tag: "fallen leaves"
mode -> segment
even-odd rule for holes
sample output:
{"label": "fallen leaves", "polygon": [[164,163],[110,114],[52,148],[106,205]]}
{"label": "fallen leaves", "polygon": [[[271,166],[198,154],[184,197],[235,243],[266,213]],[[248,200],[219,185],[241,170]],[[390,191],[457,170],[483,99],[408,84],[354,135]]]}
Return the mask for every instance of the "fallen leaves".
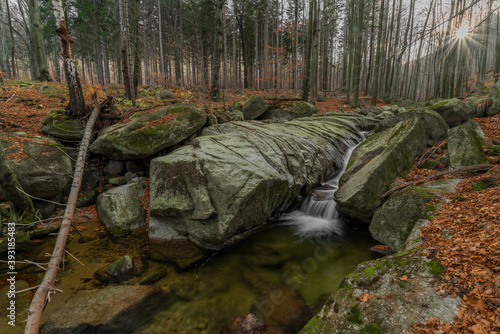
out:
{"label": "fallen leaves", "polygon": [[365,302],[375,297],[374,296],[374,295],[366,293],[362,295],[359,298],[361,302]]}

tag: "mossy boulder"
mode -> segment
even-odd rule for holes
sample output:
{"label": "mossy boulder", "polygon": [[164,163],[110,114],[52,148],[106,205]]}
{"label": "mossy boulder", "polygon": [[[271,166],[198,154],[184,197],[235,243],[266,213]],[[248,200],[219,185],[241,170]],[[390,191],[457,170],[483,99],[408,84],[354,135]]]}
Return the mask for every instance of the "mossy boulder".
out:
{"label": "mossy boulder", "polygon": [[205,125],[207,118],[206,113],[192,105],[184,104],[177,104],[160,109],[151,114],[137,114],[133,116],[130,122],[123,124],[117,124],[106,129],[91,146],[91,150],[95,153],[104,155],[111,159],[116,160],[141,159],[150,157],[155,154],[173,145],[177,144],[193,134]]}
{"label": "mossy boulder", "polygon": [[156,91],[156,96],[161,99],[164,100],[172,99],[176,99],[176,94],[170,91],[164,90],[158,90],[160,91]]}
{"label": "mossy boulder", "polygon": [[433,110],[440,114],[444,119],[450,128],[460,125],[466,122],[471,116],[470,116],[474,111],[475,107],[473,107],[466,103],[458,99],[454,98],[455,99],[444,100],[432,105],[427,108]]}
{"label": "mossy boulder", "polygon": [[[48,138],[35,137],[29,136],[24,133],[16,132],[18,133],[0,133],[0,144],[3,146],[8,163],[14,172],[24,191],[33,196],[43,198],[49,198],[59,194],[71,179],[72,175],[72,170],[71,161],[67,153],[62,144],[55,140]],[[5,198],[0,187],[0,200],[5,200]]]}
{"label": "mossy boulder", "polygon": [[241,111],[237,110],[231,111],[220,111],[218,110],[213,112],[213,115],[216,117],[217,121],[215,124],[220,124],[233,121],[243,121],[244,119],[244,115]]}
{"label": "mossy boulder", "polygon": [[276,122],[283,122],[292,120],[297,118],[310,116],[317,112],[317,107],[309,102],[300,101],[293,104],[292,106],[281,109],[282,108],[277,108],[269,110],[257,119],[264,120],[270,120]]}
{"label": "mossy boulder", "polygon": [[355,149],[345,172],[340,181],[340,188],[335,195],[339,211],[348,216],[365,223],[369,223],[376,209],[382,205],[383,201],[381,195],[387,191],[394,180],[398,177],[404,177],[411,169],[415,157],[425,145],[427,140],[425,124],[420,118],[412,118],[407,121],[401,122],[389,129],[378,133],[370,137]]}
{"label": "mossy boulder", "polygon": [[500,111],[500,81],[498,81],[492,88],[489,96],[491,100],[491,104],[487,109],[484,116],[492,116],[497,115]]}
{"label": "mossy boulder", "polygon": [[456,192],[454,186],[458,184],[459,179],[450,179],[431,182],[426,184],[407,188],[392,194],[386,202],[375,212],[369,228],[372,235],[375,239],[388,246],[395,251],[400,251],[414,227],[417,221],[424,218],[430,218],[433,212],[439,209],[444,203],[425,205],[432,200],[439,199],[443,193],[452,193]]}
{"label": "mossy boulder", "polygon": [[452,168],[454,168],[484,164],[488,164],[488,160],[483,150],[484,142],[484,135],[478,123],[471,119],[464,124],[451,129],[448,132],[449,141],[448,142],[448,151],[450,158],[450,164]]}
{"label": "mossy boulder", "polygon": [[109,190],[97,196],[96,207],[99,219],[105,224],[108,230],[116,236],[123,236],[146,224],[146,210],[142,205],[142,201],[144,196],[144,192],[146,188],[146,182],[144,178],[136,178],[131,183],[115,188]]}
{"label": "mossy boulder", "polygon": [[427,257],[425,251],[420,249],[385,257],[381,259],[360,264],[353,273],[345,277],[338,290],[332,295],[319,313],[304,327],[300,333],[306,334],[332,333],[347,334],[372,333],[397,334],[410,330],[415,323],[424,322],[434,317],[439,318],[441,322],[452,322],[456,315],[460,301],[459,297],[441,297],[436,294],[435,289],[441,282],[440,276],[443,270],[438,262]]}
{"label": "mossy boulder", "polygon": [[[294,200],[299,193],[307,193],[321,180],[339,168],[348,140],[360,140],[355,130],[335,123],[315,121],[293,121],[282,124],[267,124],[251,121],[227,123],[206,128],[212,135],[199,137],[191,143],[165,156],[153,159],[150,166],[150,213],[149,230],[150,246],[153,258],[172,260],[184,266],[203,257],[203,250],[211,251],[223,248],[240,240],[262,225],[273,214],[284,212]],[[177,243],[183,247],[172,247]]]}
{"label": "mossy boulder", "polygon": [[245,120],[252,120],[257,118],[267,111],[268,105],[267,103],[262,96],[254,95],[253,95],[248,98],[243,107],[242,110],[244,117]]}
{"label": "mossy boulder", "polygon": [[385,119],[380,122],[375,131],[382,131],[387,129],[393,126],[399,122],[408,120],[412,118],[418,118],[422,119],[425,123],[427,132],[429,137],[434,140],[441,140],[447,138],[447,132],[450,128],[444,119],[436,112],[432,110],[425,109],[411,111],[399,113]]}
{"label": "mossy boulder", "polygon": [[51,110],[47,115],[42,123],[41,132],[58,139],[64,141],[80,141],[83,137],[84,129],[84,125],[82,121],[76,119],[72,119],[66,115],[64,109],[59,109],[55,110]]}

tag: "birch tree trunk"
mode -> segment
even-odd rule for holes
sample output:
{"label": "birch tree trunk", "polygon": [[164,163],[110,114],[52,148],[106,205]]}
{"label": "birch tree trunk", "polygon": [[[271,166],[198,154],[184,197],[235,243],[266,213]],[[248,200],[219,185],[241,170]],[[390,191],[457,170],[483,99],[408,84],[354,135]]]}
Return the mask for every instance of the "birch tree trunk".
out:
{"label": "birch tree trunk", "polygon": [[61,51],[63,58],[63,65],[69,93],[69,103],[66,109],[67,114],[72,118],[79,118],[85,114],[85,103],[81,84],[79,78],[77,69],[73,60],[71,45],[73,42],[71,35],[67,28],[63,9],[62,0],[52,0],[54,10],[54,14],[56,22],[56,32],[60,39]]}

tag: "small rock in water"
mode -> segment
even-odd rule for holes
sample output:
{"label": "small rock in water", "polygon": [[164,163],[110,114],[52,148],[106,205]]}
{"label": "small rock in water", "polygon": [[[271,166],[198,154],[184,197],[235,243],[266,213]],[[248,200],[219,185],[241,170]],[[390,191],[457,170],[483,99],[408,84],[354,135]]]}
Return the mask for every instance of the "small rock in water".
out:
{"label": "small rock in water", "polygon": [[236,317],[228,321],[228,322],[222,330],[220,334],[283,334],[284,332],[276,328],[264,323],[263,321],[253,314],[248,314]]}

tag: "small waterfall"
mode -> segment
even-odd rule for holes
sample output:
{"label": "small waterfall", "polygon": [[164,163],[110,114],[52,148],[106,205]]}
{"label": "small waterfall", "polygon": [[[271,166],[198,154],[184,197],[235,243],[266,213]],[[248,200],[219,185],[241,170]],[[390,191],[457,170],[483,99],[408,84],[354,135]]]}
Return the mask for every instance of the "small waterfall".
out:
{"label": "small waterfall", "polygon": [[334,199],[334,195],[339,186],[339,181],[346,169],[348,162],[353,151],[365,138],[365,133],[361,133],[362,140],[358,143],[347,143],[349,147],[342,158],[342,166],[330,179],[325,182],[318,188],[311,192],[304,201],[299,209],[282,217],[284,224],[292,228],[295,234],[303,238],[326,236],[334,236],[341,237],[343,233],[343,224],[340,218],[340,215],[336,209],[336,203]]}

